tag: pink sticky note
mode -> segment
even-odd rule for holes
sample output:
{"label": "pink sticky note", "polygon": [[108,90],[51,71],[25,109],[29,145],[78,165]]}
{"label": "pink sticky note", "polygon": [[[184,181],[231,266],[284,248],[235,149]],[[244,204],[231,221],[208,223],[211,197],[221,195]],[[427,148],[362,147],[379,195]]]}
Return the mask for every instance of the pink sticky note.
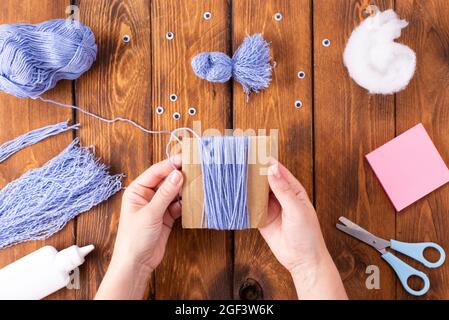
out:
{"label": "pink sticky note", "polygon": [[441,156],[421,123],[412,128],[367,155],[366,157],[389,197],[398,212],[431,192],[443,185],[449,181],[449,171]]}

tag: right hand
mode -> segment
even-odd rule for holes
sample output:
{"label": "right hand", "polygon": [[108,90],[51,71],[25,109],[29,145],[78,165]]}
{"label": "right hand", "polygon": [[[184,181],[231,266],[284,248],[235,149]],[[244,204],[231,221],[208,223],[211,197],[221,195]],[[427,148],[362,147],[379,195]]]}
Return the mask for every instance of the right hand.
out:
{"label": "right hand", "polygon": [[269,202],[267,224],[259,230],[279,262],[290,271],[298,294],[298,298],[305,299],[347,299],[347,295],[337,269],[327,249],[323,238],[315,209],[310,201],[304,188],[294,176],[281,164],[275,163],[269,169],[268,179],[272,191]]}
{"label": "right hand", "polygon": [[316,212],[304,188],[296,178],[280,163],[274,163],[268,170],[268,179],[271,190],[268,208],[267,224],[262,228],[259,229],[261,234],[264,238],[275,256],[282,265],[292,274],[307,266],[314,267],[318,265],[324,260],[328,261],[329,256],[321,231]]}

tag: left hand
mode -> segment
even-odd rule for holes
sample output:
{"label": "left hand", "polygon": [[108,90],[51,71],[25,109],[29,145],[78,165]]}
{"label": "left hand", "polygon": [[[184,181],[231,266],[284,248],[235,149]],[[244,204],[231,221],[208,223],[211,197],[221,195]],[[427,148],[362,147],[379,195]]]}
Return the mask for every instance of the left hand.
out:
{"label": "left hand", "polygon": [[[112,259],[112,263],[121,264],[126,263],[131,264],[149,273],[153,271],[162,261],[169,236],[174,222],[181,214],[181,208],[177,200],[183,181],[183,174],[174,168],[168,161],[163,161],[152,166],[131,183],[124,192],[118,231]],[[181,156],[173,156],[172,161],[177,168],[181,168]]]}

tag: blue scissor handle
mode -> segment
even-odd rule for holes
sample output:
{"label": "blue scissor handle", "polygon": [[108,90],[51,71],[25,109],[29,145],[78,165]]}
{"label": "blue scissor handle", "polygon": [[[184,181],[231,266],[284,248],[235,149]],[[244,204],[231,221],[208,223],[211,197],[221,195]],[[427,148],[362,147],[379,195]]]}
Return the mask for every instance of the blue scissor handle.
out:
{"label": "blue scissor handle", "polygon": [[[413,268],[389,252],[385,252],[387,253],[382,254],[382,258],[389,263],[399,278],[404,289],[409,293],[413,295],[418,296],[424,295],[428,291],[430,287],[430,283],[429,279],[426,274]],[[407,280],[412,276],[416,276],[422,279],[424,283],[424,287],[418,291],[413,289],[409,286]]]}
{"label": "blue scissor handle", "polygon": [[[436,268],[440,266],[444,263],[445,259],[445,252],[442,247],[435,243],[430,242],[414,243],[408,243],[402,242],[395,240],[390,240],[391,249],[392,249],[403,254],[408,256],[420,262],[425,266],[429,268]],[[439,260],[435,262],[432,262],[426,259],[423,254],[426,248],[434,248],[439,252],[440,256]]]}

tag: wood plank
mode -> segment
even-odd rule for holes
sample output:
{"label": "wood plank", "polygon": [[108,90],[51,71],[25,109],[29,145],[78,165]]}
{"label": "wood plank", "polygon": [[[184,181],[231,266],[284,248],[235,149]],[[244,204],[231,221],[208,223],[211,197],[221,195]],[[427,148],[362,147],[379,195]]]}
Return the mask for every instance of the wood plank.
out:
{"label": "wood plank", "polygon": [[[378,253],[357,240],[353,239],[337,230],[335,225],[339,216],[345,216],[381,237],[390,238],[395,234],[395,213],[385,193],[365,159],[366,154],[395,136],[394,97],[371,95],[352,80],[343,64],[342,54],[351,32],[361,21],[364,8],[371,3],[382,9],[393,8],[393,1],[364,1],[316,0],[313,7],[314,33],[314,65],[315,75],[314,84],[315,114],[315,203],[327,244],[340,272],[350,298],[361,299],[395,299],[395,287],[396,279],[391,269],[381,259]],[[365,272],[368,265],[377,265],[380,270],[381,290],[368,290],[364,284],[368,275]],[[323,39],[328,39],[332,42],[329,47],[324,47],[322,43]]]}
{"label": "wood plank", "polygon": [[[31,130],[44,126],[71,119],[72,115],[71,110],[57,109],[42,102],[26,99],[20,99],[2,92],[0,96],[0,144]],[[61,152],[72,140],[72,133],[69,132],[50,138],[31,147],[26,148],[4,162],[0,164],[0,187],[4,187],[8,183],[18,178],[30,169],[39,167]],[[37,23],[56,18],[66,18],[65,9],[70,0],[43,0],[39,1],[27,0],[5,0],[0,2],[0,24],[15,23]],[[59,250],[74,244],[74,223],[70,222],[63,230],[46,241],[36,241],[20,244],[7,249],[0,250],[0,268],[46,245],[53,245]],[[71,81],[61,81],[55,88],[45,94],[44,97],[67,103],[72,103]],[[55,299],[70,299],[74,297],[74,291],[65,289],[49,297]]]}
{"label": "wood plank", "polygon": [[[396,0],[397,13],[403,18],[409,21],[409,26],[404,30],[399,42],[406,44],[412,48],[417,53],[417,70],[408,88],[397,94],[396,101],[397,133],[400,134],[421,121],[447,164],[449,162],[449,129],[448,125],[449,119],[448,107],[449,103],[449,67],[448,63],[449,49],[448,43],[449,35],[449,2],[444,0],[413,1],[409,0]],[[446,185],[397,214],[397,226],[396,239],[413,242],[432,241],[437,243],[447,250],[449,246],[449,222],[447,218],[449,205],[449,186]],[[449,288],[446,283],[449,276],[449,266],[447,262],[437,269],[428,269],[408,258],[407,262],[428,275],[431,283],[431,289],[422,299],[449,299]],[[398,285],[398,298],[402,299],[413,298]]]}
{"label": "wood plank", "polygon": [[[151,13],[152,29],[152,59],[153,63],[152,76],[152,113],[157,106],[164,106],[165,114],[153,116],[153,128],[170,130],[180,127],[192,127],[194,120],[204,130],[214,128],[221,131],[226,128],[229,118],[230,96],[230,86],[223,84],[212,84],[195,77],[190,65],[192,57],[203,51],[227,51],[229,46],[228,24],[229,4],[226,0],[180,2],[176,0],[153,0]],[[179,220],[175,225],[167,247],[166,255],[161,265],[156,271],[156,299],[229,299],[231,295],[232,264],[230,233],[205,230],[182,230]],[[167,136],[154,138],[153,161],[155,162],[165,158],[165,148]],[[196,107],[198,113],[193,117],[188,115],[189,107]],[[181,119],[176,121],[171,117],[175,111],[181,113]],[[173,40],[167,40],[166,32],[173,32],[174,36]],[[210,12],[212,18],[208,21],[202,16],[206,12]],[[169,98],[173,92],[178,98],[176,102],[171,102]]]}
{"label": "wood plank", "polygon": [[[248,102],[240,84],[234,83],[234,128],[255,130],[262,129],[279,129],[279,158],[305,186],[310,196],[313,197],[312,128],[312,65],[310,0],[285,1],[277,0],[264,1],[260,0],[234,0],[233,5],[233,47],[235,51],[246,35],[261,33],[272,46],[273,59],[276,64],[272,83],[268,89],[258,94],[251,95]],[[234,299],[296,299],[297,297],[290,275],[277,261],[257,230],[235,232],[235,258]],[[303,105],[302,109],[295,109],[296,100],[301,100]],[[305,72],[305,78],[300,80],[296,74],[301,70]],[[274,17],[277,12],[283,16],[279,22]]]}
{"label": "wood plank", "polygon": [[[78,0],[80,11],[81,21],[90,26],[95,34],[99,50],[96,63],[90,71],[78,81],[76,90],[77,104],[93,112],[109,118],[118,117],[130,118],[148,128],[151,123],[149,83],[151,62],[150,49],[150,0]],[[111,167],[111,172],[115,173],[122,172],[126,174],[125,186],[151,164],[151,153],[150,138],[135,128],[123,123],[108,125],[83,115],[78,115],[83,128],[80,132],[81,142],[85,145],[94,145],[98,156]],[[115,240],[120,211],[121,193],[78,218],[77,227],[77,241],[78,245],[94,244],[97,248],[84,267],[86,271],[82,275],[82,288],[77,294],[77,299],[91,299],[95,294],[109,264]],[[129,35],[132,40],[128,43],[122,41],[123,35]]]}

